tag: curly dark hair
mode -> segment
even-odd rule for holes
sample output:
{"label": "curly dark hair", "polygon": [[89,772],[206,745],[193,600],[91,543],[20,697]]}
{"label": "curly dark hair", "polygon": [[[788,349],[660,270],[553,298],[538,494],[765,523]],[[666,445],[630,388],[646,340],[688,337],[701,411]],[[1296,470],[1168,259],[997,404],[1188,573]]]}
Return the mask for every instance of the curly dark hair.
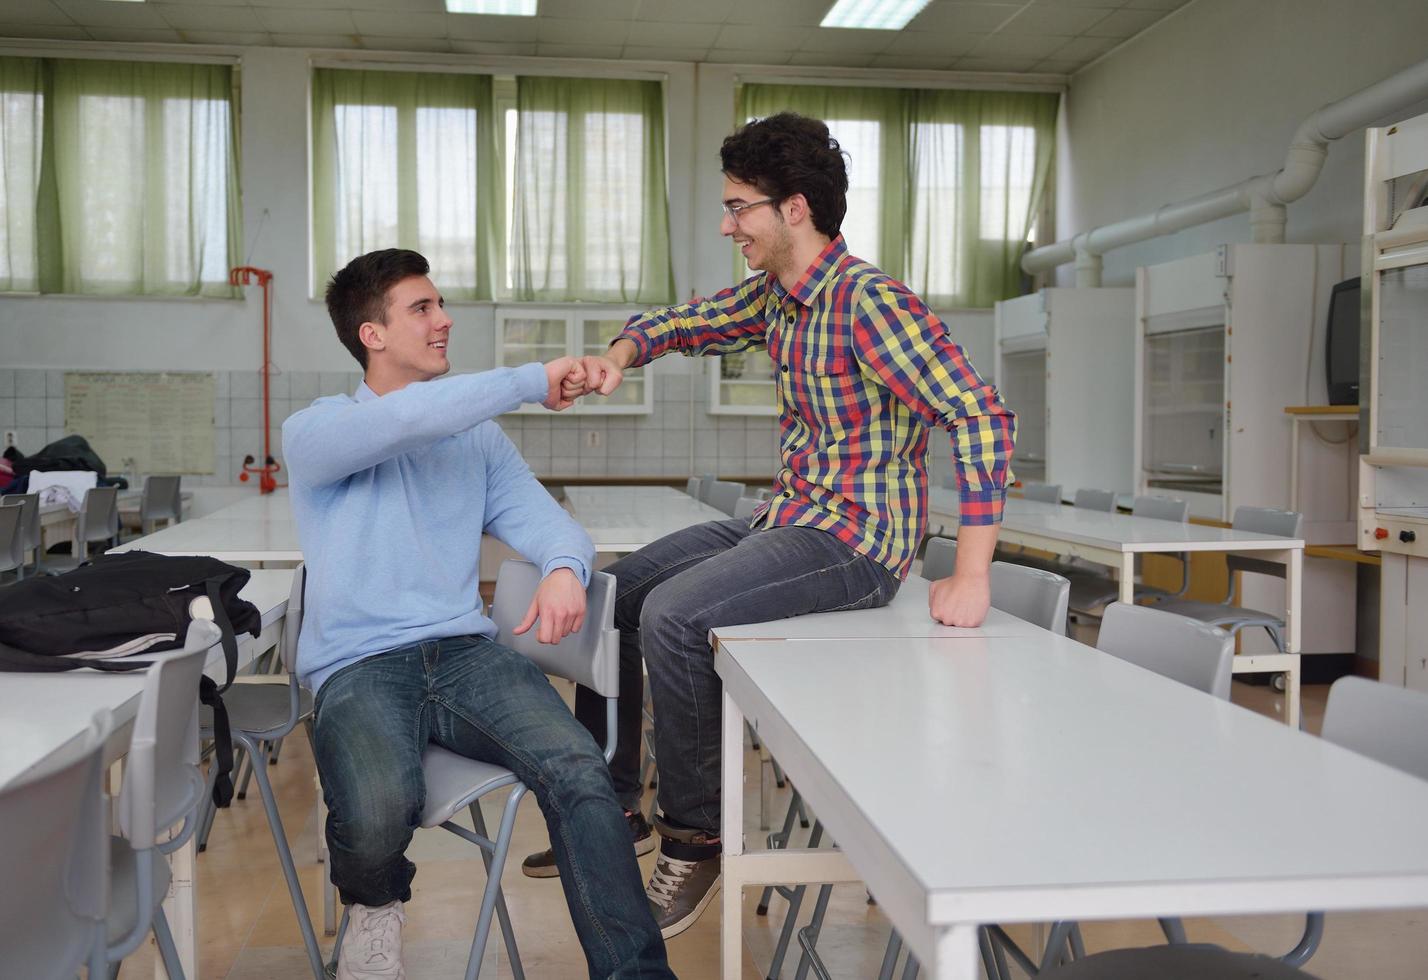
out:
{"label": "curly dark hair", "polygon": [[420,254],[412,250],[392,248],[370,252],[353,259],[328,281],[325,292],[325,302],[339,339],[365,371],[368,353],[359,336],[360,325],[365,322],[385,322],[389,303],[388,292],[392,286],[407,278],[428,275],[430,263]]}
{"label": "curly dark hair", "polygon": [[831,238],[837,236],[847,209],[846,196],[849,184],[843,152],[823,121],[784,111],[746,124],[724,140],[720,151],[722,172],[735,180],[756,186],[762,193],[779,201],[801,193],[807,201],[817,230]]}

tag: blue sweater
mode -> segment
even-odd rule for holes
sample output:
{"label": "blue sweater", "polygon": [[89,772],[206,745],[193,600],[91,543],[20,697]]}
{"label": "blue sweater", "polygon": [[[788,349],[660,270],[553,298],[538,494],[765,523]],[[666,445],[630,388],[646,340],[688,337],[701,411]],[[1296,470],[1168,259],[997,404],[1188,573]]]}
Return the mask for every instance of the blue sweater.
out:
{"label": "blue sweater", "polygon": [[479,550],[483,531],[492,533],[548,572],[569,567],[587,584],[595,553],[589,537],[536,480],[514,446],[492,419],[525,403],[542,401],[548,391],[544,367],[536,363],[414,384],[380,397],[363,383],[355,394],[324,397],[285,420],[283,438],[292,508],[307,569],[306,606],[297,661],[300,679],[314,691],[337,670],[364,658],[426,640],[463,635],[496,636],[478,593]]}

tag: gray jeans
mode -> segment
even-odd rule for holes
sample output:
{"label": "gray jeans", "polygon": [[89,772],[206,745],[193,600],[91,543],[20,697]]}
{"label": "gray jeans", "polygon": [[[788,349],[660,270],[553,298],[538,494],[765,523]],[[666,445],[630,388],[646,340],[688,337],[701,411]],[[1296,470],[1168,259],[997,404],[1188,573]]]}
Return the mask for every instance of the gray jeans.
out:
{"label": "gray jeans", "polygon": [[[752,531],[743,519],[701,524],[675,532],[606,568],[617,580],[615,622],[621,633],[621,692],[617,754],[611,764],[612,779],[623,804],[633,810],[639,801],[641,654],[647,667],[654,709],[660,807],[668,823],[718,836],[720,820],[721,683],[715,671],[707,635],[710,628],[776,620],[810,613],[880,607],[893,600],[901,581],[881,564],[859,554],[827,532],[801,526]],[[577,696],[577,714],[599,741],[604,738],[603,700],[582,689]]]}

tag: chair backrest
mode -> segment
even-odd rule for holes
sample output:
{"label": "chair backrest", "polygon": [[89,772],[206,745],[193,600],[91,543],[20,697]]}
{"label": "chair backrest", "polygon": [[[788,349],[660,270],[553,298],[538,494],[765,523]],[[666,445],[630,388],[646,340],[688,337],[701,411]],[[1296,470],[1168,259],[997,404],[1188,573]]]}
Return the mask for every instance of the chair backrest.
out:
{"label": "chair backrest", "polygon": [[699,482],[699,490],[698,499],[703,503],[708,503],[708,497],[714,483],[717,479],[717,476],[713,474],[704,474],[696,478]]}
{"label": "chair backrest", "polygon": [[1022,485],[1021,492],[1025,499],[1033,501],[1049,503],[1060,503],[1062,498],[1062,489],[1061,485],[1028,482]]}
{"label": "chair backrest", "polygon": [[1133,501],[1132,512],[1134,516],[1184,523],[1188,523],[1188,503],[1182,499],[1153,496],[1136,496]]}
{"label": "chair backrest", "polygon": [[305,608],[305,563],[299,563],[294,570],[288,603],[286,609],[280,647],[280,654],[283,665],[290,676],[297,676],[297,656],[300,632]]}
{"label": "chair backrest", "polygon": [[24,512],[21,522],[25,550],[38,549],[40,543],[39,498],[38,493],[4,495],[0,500],[0,504],[20,504]]}
{"label": "chair backrest", "polygon": [[[1292,538],[1302,538],[1302,514],[1295,512],[1266,507],[1240,506],[1235,509],[1231,525],[1234,529]],[[1262,574],[1283,578],[1287,576],[1287,569],[1281,562],[1245,555],[1231,554],[1226,556],[1226,563],[1230,573],[1243,572]]]}
{"label": "chair backrest", "polygon": [[755,498],[760,501],[769,500],[774,496],[774,489],[765,487],[767,488],[761,488],[755,491]]}
{"label": "chair backrest", "polygon": [[745,485],[737,482],[720,480],[715,480],[707,486],[706,503],[710,506],[721,511],[726,514],[733,516],[738,499],[744,494]]}
{"label": "chair backrest", "polygon": [[[1070,583],[1066,578],[1051,572],[1004,562],[993,561],[990,568],[991,606],[1061,635],[1065,635]],[[931,581],[952,575],[955,568],[956,542],[946,538],[933,538],[928,541],[924,554],[922,576]]]}
{"label": "chair backrest", "polygon": [[218,625],[203,618],[190,623],[182,650],[145,656],[150,662],[137,714],[117,809],[120,831],[137,851],[152,848],[169,828],[192,814],[204,793],[204,780],[198,768],[196,749],[199,683],[210,650],[222,641]]}
{"label": "chair backrest", "polygon": [[685,490],[686,494],[697,499],[701,498],[702,482],[702,478],[690,476],[687,480]]}
{"label": "chair backrest", "polygon": [[990,570],[991,605],[1005,612],[1063,636],[1066,632],[1070,584],[1068,579],[1049,571],[1005,562],[993,561]]}
{"label": "chair backrest", "polygon": [[1116,512],[1116,491],[1088,488],[1080,488],[1074,493],[1073,505],[1078,508],[1111,513]]}
{"label": "chair backrest", "polygon": [[1321,735],[1324,739],[1421,778],[1428,779],[1428,694],[1349,675],[1340,679],[1332,685],[1326,705]]}
{"label": "chair backrest", "polygon": [[1233,667],[1234,639],[1231,634],[1195,619],[1145,606],[1115,602],[1105,607],[1096,646],[1101,651],[1225,700],[1229,700]]}
{"label": "chair backrest", "polygon": [[20,503],[0,502],[0,571],[6,571],[22,568],[25,562],[25,552],[23,528],[24,508]]}
{"label": "chair backrest", "polygon": [[737,499],[735,504],[732,516],[737,519],[751,518],[761,502],[757,497],[742,496]]}
{"label": "chair backrest", "polygon": [[615,579],[607,573],[592,571],[587,591],[587,608],[582,628],[554,645],[538,642],[536,626],[518,636],[513,630],[523,620],[542,578],[539,568],[532,563],[510,558],[500,566],[490,613],[498,629],[498,639],[500,643],[527,656],[545,672],[577,682],[607,698],[618,697],[619,632],[614,628]]}
{"label": "chair backrest", "polygon": [[5,871],[5,886],[0,891],[0,957],[6,976],[58,979],[74,977],[102,937],[108,905],[108,833],[102,790],[104,746],[112,728],[112,719],[106,710],[96,715],[85,733],[62,748],[44,766],[0,789],[0,865]]}
{"label": "chair backrest", "polygon": [[181,477],[177,475],[154,475],[146,478],[140,504],[140,521],[167,520],[175,522],[181,521]]}
{"label": "chair backrest", "polygon": [[112,540],[118,536],[118,516],[117,497],[119,492],[117,487],[96,487],[86,491],[78,521],[77,537],[81,545]]}

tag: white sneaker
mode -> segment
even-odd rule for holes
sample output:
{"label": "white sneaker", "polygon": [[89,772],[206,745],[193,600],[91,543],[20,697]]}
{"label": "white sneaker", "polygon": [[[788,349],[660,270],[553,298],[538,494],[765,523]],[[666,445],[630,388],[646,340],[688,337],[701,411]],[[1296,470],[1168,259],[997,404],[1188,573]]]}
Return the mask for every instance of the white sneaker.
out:
{"label": "white sneaker", "polygon": [[402,901],[395,901],[381,907],[369,907],[354,903],[348,908],[349,921],[342,945],[336,973],[337,980],[406,980],[402,959],[402,945],[401,932],[405,919]]}

